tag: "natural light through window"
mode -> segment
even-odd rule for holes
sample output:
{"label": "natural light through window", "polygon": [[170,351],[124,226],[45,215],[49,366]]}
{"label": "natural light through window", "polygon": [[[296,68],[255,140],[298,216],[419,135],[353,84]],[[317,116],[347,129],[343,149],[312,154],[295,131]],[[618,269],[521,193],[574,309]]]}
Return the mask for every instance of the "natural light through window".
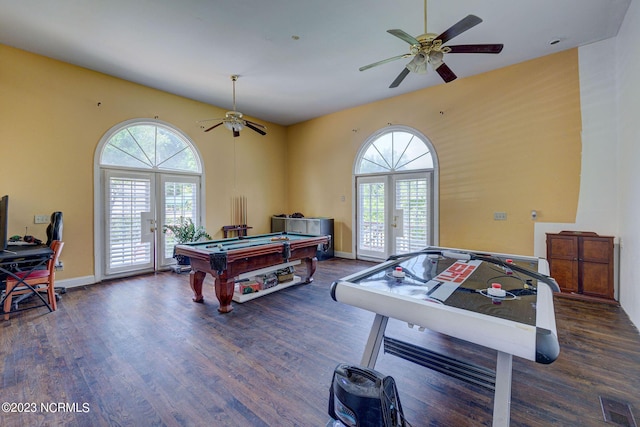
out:
{"label": "natural light through window", "polygon": [[168,170],[200,173],[200,167],[196,154],[190,145],[179,135],[170,129],[154,123],[155,124],[137,124],[126,127],[115,133],[104,147],[101,159],[101,164],[107,166]]}
{"label": "natural light through window", "polygon": [[433,160],[428,148],[422,140],[413,134],[405,131],[392,131],[381,135],[371,143],[361,158],[356,172],[360,174],[429,169],[433,169]]}

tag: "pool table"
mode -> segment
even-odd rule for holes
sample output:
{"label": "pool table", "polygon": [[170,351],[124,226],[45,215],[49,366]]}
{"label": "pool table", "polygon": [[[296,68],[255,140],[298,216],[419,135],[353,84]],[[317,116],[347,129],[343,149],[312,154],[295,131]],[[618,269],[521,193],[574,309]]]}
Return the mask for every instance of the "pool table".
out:
{"label": "pool table", "polygon": [[292,261],[301,260],[306,265],[306,274],[303,278],[302,283],[310,283],[316,268],[317,260],[316,256],[319,246],[324,250],[328,249],[331,243],[331,236],[320,236],[283,232],[249,236],[245,236],[200,242],[196,242],[176,245],[174,251],[174,255],[182,255],[189,258],[191,264],[190,285],[194,293],[193,302],[203,303],[202,285],[207,272],[213,276],[216,296],[220,304],[218,310],[222,313],[227,313],[233,310],[231,303],[233,296],[236,277],[244,273],[275,266]]}

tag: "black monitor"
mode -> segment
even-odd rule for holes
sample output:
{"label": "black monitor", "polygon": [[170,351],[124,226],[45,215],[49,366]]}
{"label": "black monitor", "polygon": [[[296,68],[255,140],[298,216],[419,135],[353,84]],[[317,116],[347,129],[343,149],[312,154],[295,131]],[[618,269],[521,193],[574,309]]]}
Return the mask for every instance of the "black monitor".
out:
{"label": "black monitor", "polygon": [[8,239],[8,195],[4,195],[0,200],[0,251],[3,251],[7,249]]}

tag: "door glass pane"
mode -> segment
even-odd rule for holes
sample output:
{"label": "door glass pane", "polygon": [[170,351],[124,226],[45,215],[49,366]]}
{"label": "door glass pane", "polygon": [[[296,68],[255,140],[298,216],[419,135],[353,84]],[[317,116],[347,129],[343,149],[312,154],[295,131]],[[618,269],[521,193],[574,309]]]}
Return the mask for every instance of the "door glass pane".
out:
{"label": "door glass pane", "polygon": [[[197,227],[199,220],[197,198],[197,185],[193,182],[176,182],[168,181],[164,183],[164,213],[163,224],[171,225],[178,224],[180,217],[190,218]],[[173,257],[173,249],[176,242],[171,233],[163,234],[164,238],[164,255],[166,259]]]}
{"label": "door glass pane", "polygon": [[358,222],[359,250],[380,253],[385,254],[385,187],[383,182],[360,182],[358,189],[358,207],[359,217]]}
{"label": "door glass pane", "polygon": [[394,253],[403,253],[421,250],[428,246],[429,238],[428,234],[429,222],[429,186],[426,178],[406,179],[397,178],[395,186],[395,209],[402,212],[402,230],[398,230],[395,242],[395,248]]}
{"label": "door glass pane", "polygon": [[107,267],[107,272],[125,271],[153,265],[152,260],[152,243],[147,241],[141,241],[142,232],[141,221],[141,213],[151,211],[151,180],[147,178],[137,178],[122,176],[109,176],[108,183],[107,245],[108,256]]}

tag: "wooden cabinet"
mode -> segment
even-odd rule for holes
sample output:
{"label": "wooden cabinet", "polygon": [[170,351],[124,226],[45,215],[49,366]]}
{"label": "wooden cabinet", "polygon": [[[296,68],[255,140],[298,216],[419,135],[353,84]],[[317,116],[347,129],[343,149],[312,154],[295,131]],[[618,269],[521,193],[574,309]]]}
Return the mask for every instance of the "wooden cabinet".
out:
{"label": "wooden cabinet", "polygon": [[547,233],[547,257],[550,267],[550,274],[557,282],[563,292],[608,299],[614,299],[614,238],[609,236],[600,236],[592,232],[563,231],[557,234]]}

